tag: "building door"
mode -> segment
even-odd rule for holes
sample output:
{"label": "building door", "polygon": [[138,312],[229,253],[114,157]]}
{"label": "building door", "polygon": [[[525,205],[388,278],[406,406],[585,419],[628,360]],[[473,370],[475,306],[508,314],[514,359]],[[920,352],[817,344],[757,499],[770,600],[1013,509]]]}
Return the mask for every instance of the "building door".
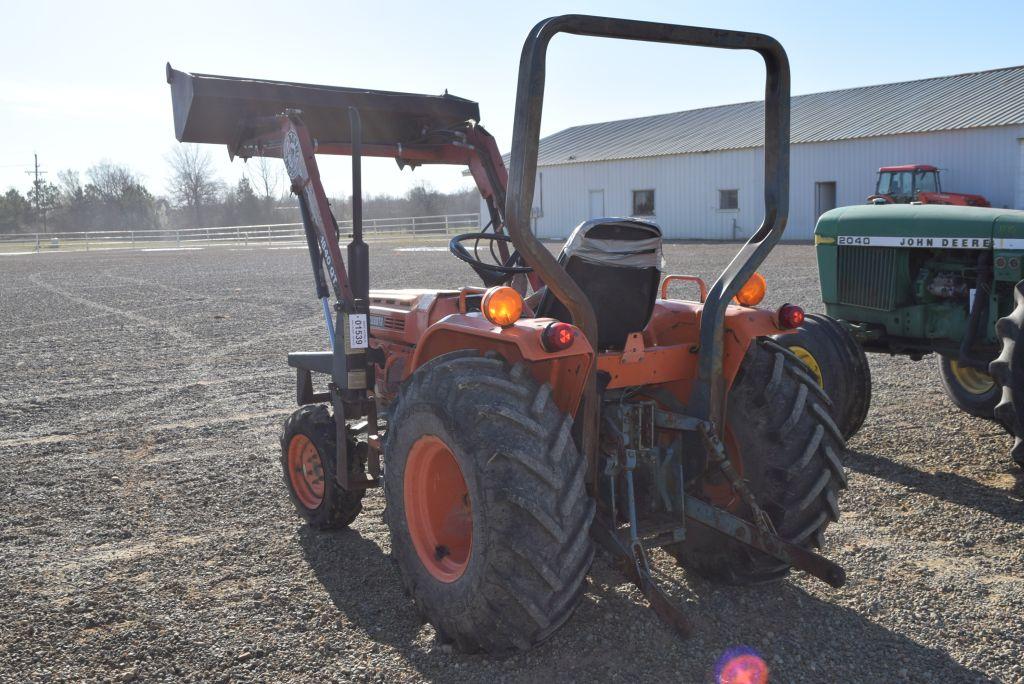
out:
{"label": "building door", "polygon": [[831,181],[827,182],[815,182],[815,219],[819,218],[821,215],[830,210],[836,208],[836,182]]}
{"label": "building door", "polygon": [[1014,207],[1018,209],[1024,209],[1024,138],[1018,139],[1019,145],[1019,162]]}
{"label": "building door", "polygon": [[601,218],[605,216],[604,199],[604,190],[589,190],[589,218]]}

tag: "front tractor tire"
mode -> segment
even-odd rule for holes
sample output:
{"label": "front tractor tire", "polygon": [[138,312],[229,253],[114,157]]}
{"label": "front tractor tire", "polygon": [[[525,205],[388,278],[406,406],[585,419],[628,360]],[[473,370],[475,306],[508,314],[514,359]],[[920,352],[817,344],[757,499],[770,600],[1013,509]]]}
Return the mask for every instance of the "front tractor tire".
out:
{"label": "front tractor tire", "polygon": [[995,417],[1014,438],[1011,456],[1018,466],[1024,469],[1024,280],[1015,285],[1014,295],[1015,307],[1009,315],[997,321],[996,331],[1002,342],[1001,354],[989,365],[989,372],[1001,388],[1000,399],[994,410]]}
{"label": "front tractor tire", "polygon": [[779,335],[774,338],[777,343],[790,351],[806,366],[810,375],[825,392],[831,402],[831,415],[846,440],[852,438],[861,428],[869,410],[871,399],[871,378],[869,365],[864,350],[849,331],[838,321],[826,315],[807,314],[804,322],[795,332]]}
{"label": "front tractor tire", "polygon": [[991,375],[975,368],[961,365],[956,361],[940,355],[939,366],[941,382],[945,393],[956,407],[971,415],[991,420],[995,418],[995,410],[1002,393],[1001,388]]}
{"label": "front tractor tire", "polygon": [[[797,358],[773,339],[764,338],[751,342],[728,396],[725,443],[733,462],[781,538],[806,548],[822,546],[825,527],[839,519],[838,494],[847,484],[840,458],[845,448],[844,438],[830,415],[826,395]],[[712,581],[727,584],[750,584],[780,579],[788,573],[789,567],[738,542],[696,526],[690,526],[685,542],[665,548],[681,562]],[[726,507],[747,520],[753,520],[750,510],[723,483],[706,477],[702,498]]]}
{"label": "front tractor tire", "polygon": [[[285,483],[297,512],[314,529],[327,530],[344,528],[351,524],[362,510],[363,489],[345,490],[337,481],[337,458],[335,421],[325,405],[306,405],[293,412],[285,421],[280,439],[281,449],[281,462]],[[365,456],[359,452],[356,442],[350,439],[348,443],[349,453],[349,479],[363,479],[365,472]]]}
{"label": "front tractor tire", "polygon": [[538,386],[523,363],[511,367],[500,357],[461,350],[435,358],[416,370],[404,385],[393,407],[384,444],[386,516],[391,535],[391,548],[405,586],[423,617],[435,626],[440,641],[452,641],[464,652],[484,651],[499,655],[527,649],[546,638],[567,620],[579,602],[594,553],[589,533],[596,505],[585,489],[586,462],[571,437],[572,419],[555,406],[549,385]]}

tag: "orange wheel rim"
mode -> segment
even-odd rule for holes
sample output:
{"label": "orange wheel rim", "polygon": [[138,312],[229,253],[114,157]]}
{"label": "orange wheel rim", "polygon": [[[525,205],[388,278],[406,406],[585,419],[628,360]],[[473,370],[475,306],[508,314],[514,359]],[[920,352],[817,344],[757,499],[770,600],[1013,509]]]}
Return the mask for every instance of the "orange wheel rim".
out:
{"label": "orange wheel rim", "polygon": [[437,436],[427,435],[418,439],[411,447],[404,475],[404,499],[407,522],[414,547],[423,565],[434,578],[442,582],[450,583],[462,576],[469,561],[472,543],[472,510],[467,486],[461,470],[450,448]]}
{"label": "orange wheel rim", "polygon": [[314,444],[306,435],[298,434],[291,438],[288,449],[288,468],[290,480],[294,491],[301,504],[308,509],[317,509],[323,501],[324,491],[324,472],[322,460]]}

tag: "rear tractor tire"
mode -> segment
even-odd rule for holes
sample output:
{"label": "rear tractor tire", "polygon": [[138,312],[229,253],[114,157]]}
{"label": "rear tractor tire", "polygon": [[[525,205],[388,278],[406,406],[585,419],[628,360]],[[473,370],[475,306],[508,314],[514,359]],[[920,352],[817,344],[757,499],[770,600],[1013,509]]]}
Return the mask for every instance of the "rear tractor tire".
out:
{"label": "rear tractor tire", "polygon": [[793,333],[779,335],[774,338],[777,343],[791,352],[804,364],[812,377],[825,392],[831,402],[831,415],[845,438],[849,439],[857,433],[862,426],[870,406],[872,390],[870,368],[864,350],[849,331],[840,322],[826,315],[807,314],[804,323]]}
{"label": "rear tractor tire", "polygon": [[999,357],[990,363],[989,372],[1001,388],[1001,397],[994,410],[995,417],[1014,438],[1011,456],[1018,466],[1024,468],[1024,280],[1016,285],[1014,293],[1015,307],[1009,315],[997,321],[996,331],[1002,342],[1002,348]]}
{"label": "rear tractor tire", "polygon": [[940,355],[939,360],[940,377],[944,391],[955,406],[971,415],[992,420],[995,416],[995,408],[999,401],[1002,393],[1001,388],[991,375],[975,368],[961,365],[956,361]]}
{"label": "rear tractor tire", "polygon": [[[281,462],[285,483],[297,512],[312,528],[320,530],[340,529],[349,526],[362,510],[363,489],[344,490],[336,480],[337,468],[336,429],[334,420],[325,405],[306,405],[293,412],[285,421],[281,437]],[[365,454],[360,451],[356,442],[350,439],[348,443],[349,452],[349,478],[362,479],[365,472]]]}
{"label": "rear tractor tire", "polygon": [[[847,483],[840,458],[845,448],[843,437],[830,415],[825,394],[805,368],[793,355],[772,339],[762,338],[751,343],[728,395],[725,444],[740,474],[782,538],[805,548],[822,546],[825,528],[839,518],[838,493]],[[739,543],[695,525],[688,528],[685,542],[665,548],[681,562],[710,580],[726,584],[751,584],[779,579],[788,574],[789,566]],[[716,484],[717,497],[705,482],[703,499],[725,506],[748,521],[753,518],[749,509],[736,496],[726,496],[727,502],[721,502],[723,484]]]}
{"label": "rear tractor tire", "polygon": [[538,386],[523,363],[510,367],[502,358],[470,350],[448,353],[424,363],[404,384],[393,407],[384,444],[386,519],[391,535],[391,548],[404,584],[422,616],[434,625],[439,639],[467,652],[484,651],[497,655],[528,649],[548,636],[567,620],[581,599],[594,552],[589,533],[595,507],[584,486],[586,463],[571,437],[572,420],[554,404],[550,385]]}

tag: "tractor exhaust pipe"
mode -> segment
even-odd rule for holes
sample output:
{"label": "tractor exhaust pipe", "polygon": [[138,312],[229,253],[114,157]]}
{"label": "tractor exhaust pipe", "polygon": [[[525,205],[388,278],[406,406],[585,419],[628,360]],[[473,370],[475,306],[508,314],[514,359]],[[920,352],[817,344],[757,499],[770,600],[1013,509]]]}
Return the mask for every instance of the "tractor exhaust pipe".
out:
{"label": "tractor exhaust pipe", "polygon": [[[352,239],[347,247],[348,276],[352,298],[343,308],[340,314],[344,321],[344,334],[343,345],[338,345],[345,356],[348,382],[347,397],[350,401],[358,401],[368,388],[373,387],[372,365],[367,358],[369,329],[368,324],[369,302],[369,264],[368,245],[363,241],[362,224],[361,158],[362,152],[362,124],[359,112],[355,107],[348,107],[348,115],[351,131],[352,187],[351,205],[353,226]],[[341,235],[334,220],[336,234]]]}
{"label": "tractor exhaust pipe", "polygon": [[351,207],[352,213],[352,239],[347,248],[349,274],[354,298],[357,303],[356,308],[358,313],[367,313],[360,310],[359,301],[367,303],[369,287],[368,246],[363,240],[362,201],[361,180],[362,124],[359,112],[355,107],[350,107],[348,111],[351,133],[352,187]]}

